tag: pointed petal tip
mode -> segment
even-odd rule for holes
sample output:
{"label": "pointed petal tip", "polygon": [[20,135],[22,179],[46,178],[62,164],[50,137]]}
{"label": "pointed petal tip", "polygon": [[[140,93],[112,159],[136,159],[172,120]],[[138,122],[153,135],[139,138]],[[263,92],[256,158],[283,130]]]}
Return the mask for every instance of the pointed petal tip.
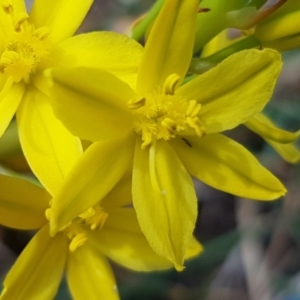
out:
{"label": "pointed petal tip", "polygon": [[[275,192],[271,193],[269,196],[265,195],[267,196],[258,200],[267,201],[275,201],[286,195],[287,191],[283,185],[282,186],[277,192]],[[254,198],[253,200],[255,200]]]}
{"label": "pointed petal tip", "polygon": [[285,196],[288,191],[284,188],[280,196],[281,197]]}
{"label": "pointed petal tip", "polygon": [[174,264],[174,269],[175,267],[176,271],[181,272],[185,269],[185,268],[186,267],[181,264],[177,264],[175,261]]}
{"label": "pointed petal tip", "polygon": [[280,185],[281,185],[277,194],[277,197],[273,199],[275,200],[280,198],[284,196],[285,196],[288,191],[285,187],[281,182],[282,181],[279,181]]}

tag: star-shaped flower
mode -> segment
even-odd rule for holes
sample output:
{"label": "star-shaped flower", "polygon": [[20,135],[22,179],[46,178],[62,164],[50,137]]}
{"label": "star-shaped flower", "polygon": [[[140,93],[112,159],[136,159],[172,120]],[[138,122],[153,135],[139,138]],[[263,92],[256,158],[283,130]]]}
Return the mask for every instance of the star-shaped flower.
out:
{"label": "star-shaped flower", "polygon": [[[1,295],[0,300],[11,299],[35,299],[52,300],[56,293],[62,277],[65,271],[70,290],[74,299],[119,299],[116,285],[113,273],[108,263],[106,256],[128,268],[139,271],[163,270],[173,266],[169,261],[155,253],[149,245],[139,227],[134,209],[126,206],[132,202],[129,187],[130,177],[126,176],[114,190],[103,200],[68,224],[55,236],[51,237],[49,233],[49,225],[45,215],[46,210],[48,216],[51,210],[47,209],[49,205],[49,194],[42,188],[22,179],[0,175],[0,224],[21,230],[40,229],[26,247],[4,280],[4,289]],[[200,253],[203,247],[193,238],[186,254],[187,259]]]}
{"label": "star-shaped flower", "polygon": [[[19,134],[24,153],[30,165],[39,179],[51,193],[55,193],[58,188],[60,179],[65,170],[69,170],[73,160],[79,158],[81,145],[79,140],[69,133],[53,113],[49,96],[49,89],[43,73],[48,67],[61,66],[69,67],[78,66],[104,68],[130,83],[134,77],[131,73],[137,69],[141,47],[137,44],[131,45],[130,40],[125,37],[116,36],[112,33],[99,32],[81,35],[71,38],[87,13],[93,1],[89,0],[78,0],[74,6],[74,1],[57,0],[53,1],[44,0],[34,1],[31,13],[27,14],[24,0],[0,0],[0,137],[6,129],[16,112]],[[130,59],[131,54],[135,55],[135,59]],[[122,49],[118,49],[119,45],[122,45]],[[53,172],[48,172],[49,168]],[[130,47],[126,47],[127,43]]]}
{"label": "star-shaped flower", "polygon": [[54,108],[57,115],[74,134],[82,138],[95,142],[84,154],[67,177],[63,187],[53,200],[53,208],[51,220],[51,229],[53,233],[107,194],[129,168],[133,168],[133,180],[132,184],[133,202],[142,231],[155,251],[174,263],[175,267],[179,270],[183,268],[184,255],[191,238],[197,215],[197,201],[191,175],[216,188],[240,196],[255,199],[269,200],[277,198],[285,193],[285,187],[242,146],[219,133],[226,130],[231,129],[244,122],[263,108],[270,98],[281,67],[281,61],[278,53],[271,50],[251,50],[238,53],[225,60],[216,67],[184,84],[183,83],[192,55],[198,5],[200,1],[166,0],[152,28],[148,37],[138,73],[136,87],[132,88],[114,76],[104,71],[81,68],[76,69],[58,68],[52,71]]}

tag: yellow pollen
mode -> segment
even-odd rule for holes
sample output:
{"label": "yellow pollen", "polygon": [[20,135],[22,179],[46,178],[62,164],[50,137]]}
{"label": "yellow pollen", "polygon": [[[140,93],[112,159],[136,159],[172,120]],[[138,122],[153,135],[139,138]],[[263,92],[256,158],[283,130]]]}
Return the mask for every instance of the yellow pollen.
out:
{"label": "yellow pollen", "polygon": [[205,128],[203,124],[201,123],[200,119],[195,117],[195,118],[188,117],[187,119],[187,123],[190,127],[194,129],[198,137],[201,137],[205,135]]}
{"label": "yellow pollen", "polygon": [[8,1],[10,0],[6,1],[3,1],[2,6],[4,10],[5,13],[10,14],[13,12],[13,5],[12,1]]}
{"label": "yellow pollen", "polygon": [[198,114],[201,108],[201,104],[199,104],[195,101],[197,100],[191,100],[190,102],[189,100],[189,105],[187,111],[186,110],[186,115],[192,117],[196,117]]}
{"label": "yellow pollen", "polygon": [[128,107],[131,109],[138,109],[143,106],[145,105],[145,103],[146,99],[144,98],[140,98],[138,99],[132,99],[128,101]]}
{"label": "yellow pollen", "polygon": [[46,38],[50,33],[50,29],[47,27],[41,27],[34,31],[34,35],[39,39],[42,40]]}
{"label": "yellow pollen", "polygon": [[14,28],[16,31],[20,31],[20,28],[21,26],[25,21],[26,20],[29,18],[29,15],[25,13],[20,13],[18,17],[15,22]]}
{"label": "yellow pollen", "polygon": [[181,134],[194,132],[198,137],[202,137],[205,133],[205,128],[200,119],[199,114],[201,110],[201,105],[194,99],[189,100],[176,93],[176,88],[181,78],[176,74],[171,74],[166,80],[162,89],[157,88],[137,99],[132,99],[128,102],[128,106],[132,111],[134,119],[133,124],[133,128],[137,134],[141,135],[142,143],[141,148],[145,149],[153,144],[157,139],[169,140]]}
{"label": "yellow pollen", "polygon": [[76,221],[70,222],[59,231],[63,231],[64,233],[71,241],[69,245],[69,249],[71,252],[75,251],[78,247],[82,246],[88,239],[87,235],[85,231],[82,226],[78,223],[78,219],[74,220]]}
{"label": "yellow pollen", "polygon": [[19,55],[16,52],[12,51],[5,51],[2,55],[0,61],[0,65],[3,66],[8,64],[12,64],[14,62],[19,59]]}
{"label": "yellow pollen", "polygon": [[142,133],[142,138],[143,142],[141,146],[142,149],[146,149],[149,145],[151,145],[153,141],[152,134],[146,130],[143,130]]}
{"label": "yellow pollen", "polygon": [[176,131],[176,125],[177,125],[175,121],[173,119],[169,118],[165,118],[161,123],[161,125],[167,129],[168,131],[169,129],[170,134],[171,134]]}
{"label": "yellow pollen", "polygon": [[174,95],[176,87],[181,77],[176,74],[170,74],[172,75],[168,76],[164,84],[163,89],[163,93],[167,95]]}
{"label": "yellow pollen", "polygon": [[80,215],[80,217],[84,218],[84,222],[89,226],[90,226],[91,230],[100,229],[103,227],[108,217],[108,213],[104,211],[102,207],[100,205],[96,205],[94,208],[90,208],[90,213],[92,209],[93,210],[93,214]]}
{"label": "yellow pollen", "polygon": [[36,72],[38,63],[48,55],[51,45],[49,37],[50,31],[49,27],[42,27],[37,29],[28,21],[29,16],[26,12],[19,13],[15,12],[13,1],[6,0],[8,1],[2,1],[2,7],[7,15],[8,15],[6,19],[5,24],[1,29],[2,33],[0,42],[2,47],[0,53],[0,72],[7,77],[12,77],[16,83],[24,80],[26,84],[30,81],[30,77]]}
{"label": "yellow pollen", "polygon": [[85,233],[80,233],[76,235],[72,240],[69,246],[69,250],[72,252],[73,252],[79,247],[85,244],[85,243],[88,239]]}
{"label": "yellow pollen", "polygon": [[[58,231],[62,232],[70,241],[69,245],[69,249],[72,253],[79,247],[85,244],[88,240],[88,230],[102,229],[108,217],[108,213],[105,212],[101,206],[97,204],[93,207],[90,208],[81,214],[76,218],[72,221],[69,222]],[[47,219],[50,220],[51,208],[48,208],[45,213]]]}

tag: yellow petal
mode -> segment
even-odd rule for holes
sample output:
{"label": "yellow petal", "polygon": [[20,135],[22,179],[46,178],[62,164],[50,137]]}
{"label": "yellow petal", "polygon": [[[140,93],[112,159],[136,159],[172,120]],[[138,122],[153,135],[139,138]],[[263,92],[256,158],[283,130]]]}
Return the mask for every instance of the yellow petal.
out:
{"label": "yellow petal", "polygon": [[101,139],[110,139],[118,136],[122,136],[132,128],[131,115],[126,103],[135,95],[128,85],[118,79],[105,71],[81,68],[74,69],[55,69],[52,73],[54,82],[52,104],[57,115],[64,123],[74,135],[86,140],[97,141]]}
{"label": "yellow petal", "polygon": [[66,259],[67,249],[67,239],[61,234],[53,238],[50,238],[49,233],[49,226],[44,226],[32,239],[13,266],[4,281],[4,289],[1,295],[1,300],[13,300],[35,299],[52,300],[56,293],[62,277]]}
{"label": "yellow petal", "polygon": [[59,120],[54,115],[49,98],[44,95],[33,87],[28,89],[17,113],[17,117],[20,141],[25,155],[34,173],[51,194],[55,195],[59,189],[66,175],[82,153],[80,140],[76,138],[68,132]]}
{"label": "yellow petal", "polygon": [[92,299],[104,299],[115,300],[119,299],[117,288],[113,273],[109,264],[106,258],[88,243],[78,248],[68,256],[67,265],[67,279],[73,300]]}
{"label": "yellow petal", "polygon": [[51,39],[54,44],[60,41],[73,35],[76,31],[82,22],[90,8],[94,0],[77,0],[76,4],[71,0],[66,0],[62,1],[58,0],[54,1],[42,0],[34,1],[34,3],[30,15],[30,20],[37,28],[45,26],[50,27],[51,31]]}
{"label": "yellow petal", "polygon": [[295,146],[293,142],[299,137],[299,131],[293,133],[283,130],[279,128],[268,118],[264,114],[260,113],[261,114],[257,114],[246,122],[244,125],[265,139],[265,141],[273,147],[275,151],[289,163],[297,163],[300,159],[300,150]]}
{"label": "yellow petal", "polygon": [[285,160],[290,163],[296,163],[300,161],[300,151],[293,143],[285,144],[280,143],[267,139],[265,139],[268,144],[270,144],[273,149]]}
{"label": "yellow petal", "polygon": [[121,265],[133,270],[140,271],[149,271],[166,269],[172,267],[172,263],[168,260],[156,253],[150,246],[139,226],[135,212],[132,208],[113,208],[104,210],[108,213],[108,217],[104,226],[101,230],[89,232],[89,241],[98,249],[111,259]]}
{"label": "yellow petal", "polygon": [[166,141],[158,140],[149,149],[141,150],[141,141],[137,140],[134,160],[133,181],[133,202],[141,228],[152,248],[159,254],[174,263],[175,268],[179,270],[183,268],[184,257],[189,243],[191,239],[197,216],[197,201],[192,180],[174,151]]}
{"label": "yellow petal", "polygon": [[114,207],[120,207],[127,206],[132,204],[132,195],[131,191],[132,183],[132,166],[130,166],[130,172],[126,173],[123,177],[117,184],[108,194],[102,201],[101,199],[101,206],[105,208]]}
{"label": "yellow petal", "polygon": [[36,229],[41,227],[46,224],[45,212],[49,205],[45,190],[29,182],[22,179],[1,175],[0,176],[0,222],[2,225],[18,229]]}
{"label": "yellow petal", "polygon": [[91,32],[93,33],[82,34],[68,39],[59,44],[59,46],[51,52],[51,58],[58,66],[75,68],[80,67],[96,68],[105,70],[113,74],[130,85],[135,90],[136,79],[138,68],[142,54],[143,49],[140,44],[126,36],[112,32]]}
{"label": "yellow petal", "polygon": [[203,252],[203,246],[199,243],[195,237],[192,237],[191,241],[190,242],[185,255],[185,259],[188,259],[193,258],[197,256]]}
{"label": "yellow petal", "polygon": [[184,140],[180,139],[176,139],[171,142],[178,155],[190,174],[207,184],[217,189],[242,197],[260,200],[270,200],[278,198],[287,192],[281,182],[257,161],[256,158],[241,145],[226,137],[219,134],[211,134],[201,138],[189,137]]}
{"label": "yellow petal", "polygon": [[253,49],[239,52],[227,58],[217,66],[187,83],[177,90],[177,93],[188,99],[196,99],[202,106],[200,113],[201,120],[206,129],[206,133],[212,133],[219,132],[233,128],[242,123],[255,114],[261,111],[272,96],[273,90],[282,65],[280,56],[275,50],[266,49],[261,51]]}
{"label": "yellow petal", "polygon": [[25,89],[25,87],[23,83],[19,83],[17,84],[13,83],[13,79],[12,78],[8,78],[2,89],[0,93],[0,137],[1,137],[7,128],[17,109],[22,99]]}
{"label": "yellow petal", "polygon": [[180,76],[182,81],[188,69],[192,54],[196,27],[197,9],[199,5],[199,0],[166,0],[162,8],[151,29],[150,34],[147,40],[143,57],[138,75],[137,88],[138,92],[142,94],[151,90],[158,85],[162,86],[168,76],[175,73]]}
{"label": "yellow petal", "polygon": [[51,218],[51,232],[53,234],[63,226],[83,212],[97,203],[119,182],[132,163],[133,150],[134,146],[132,137],[125,136],[119,139],[94,143],[87,149],[75,165],[68,175],[61,189],[53,199]]}
{"label": "yellow petal", "polygon": [[258,114],[257,114],[247,121],[244,125],[262,137],[262,138],[272,140],[270,141],[286,144],[294,142],[299,136],[299,132],[294,133],[283,130],[279,128],[267,117],[264,114],[260,113]]}

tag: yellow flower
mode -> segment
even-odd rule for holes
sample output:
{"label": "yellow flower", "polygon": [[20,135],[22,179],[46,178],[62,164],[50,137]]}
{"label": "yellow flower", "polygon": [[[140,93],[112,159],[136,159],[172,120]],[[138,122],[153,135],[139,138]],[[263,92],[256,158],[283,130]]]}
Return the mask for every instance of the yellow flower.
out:
{"label": "yellow flower", "polygon": [[[290,163],[297,163],[300,159],[300,150],[297,148],[295,143],[299,136],[299,131],[292,133],[279,128],[267,117],[262,113],[258,113],[247,121],[244,125],[259,135],[284,159]],[[217,36],[206,45],[202,51],[201,55],[204,57],[197,62],[194,67],[198,65],[199,66],[209,67],[209,61],[216,65],[219,59],[225,59],[220,55],[223,51],[227,57],[233,51],[237,52],[241,50],[236,46],[241,43],[229,39],[226,31],[224,31]],[[226,47],[228,44],[232,45],[232,51],[227,50],[231,47]],[[256,44],[251,47],[257,46]],[[243,42],[242,38],[241,42]]]}
{"label": "yellow flower", "polygon": [[[72,0],[57,0],[53,1],[43,0],[35,1],[29,16],[26,11],[24,0],[0,0],[0,135],[1,137],[16,112],[19,134],[23,150],[30,165],[39,179],[51,193],[56,193],[62,173],[69,170],[73,160],[79,157],[81,145],[79,140],[71,135],[54,115],[49,98],[49,90],[42,72],[49,67],[58,66],[82,66],[103,68],[112,72],[128,82],[132,81],[131,71],[135,71],[138,64],[138,54],[142,48],[136,44],[130,48],[130,56],[126,45],[131,42],[124,37],[115,38],[111,41],[112,34],[103,33],[91,33],[70,38],[77,29],[91,6],[93,0],[77,0],[75,6]],[[117,47],[121,42],[123,46],[122,53]],[[132,52],[136,60],[130,59]],[[111,51],[112,46],[116,51]],[[48,172],[49,168],[53,172]]]}
{"label": "yellow flower", "polygon": [[182,85],[192,56],[197,10],[199,1],[167,0],[151,29],[142,58],[135,90],[111,74],[99,70],[58,68],[52,71],[54,108],[57,114],[74,134],[82,138],[95,142],[83,155],[68,176],[62,188],[53,200],[53,209],[50,224],[53,233],[83,211],[92,206],[109,192],[127,170],[133,168],[133,180],[132,184],[133,202],[142,231],[155,251],[174,263],[178,270],[182,269],[185,252],[190,241],[197,217],[197,201],[191,175],[208,184],[223,191],[248,198],[268,200],[277,198],[285,193],[285,189],[278,179],[270,173],[242,146],[219,133],[243,123],[263,108],[271,96],[275,82],[281,67],[280,57],[277,52],[270,50],[251,50],[238,53],[225,60],[216,67],[205,73]]}
{"label": "yellow flower", "polygon": [[[128,176],[104,199],[71,222],[66,226],[54,237],[49,236],[49,225],[45,215],[46,209],[48,214],[49,196],[44,189],[22,179],[0,175],[0,224],[18,229],[40,229],[26,247],[8,274],[4,282],[4,289],[1,295],[0,300],[48,299],[52,300],[56,293],[62,277],[65,271],[67,280],[73,299],[119,299],[116,285],[113,273],[105,256],[128,268],[139,271],[161,270],[173,266],[170,262],[156,254],[150,247],[140,229],[133,208],[121,208],[131,202]],[[193,238],[186,254],[186,259],[201,253],[203,247]]]}

